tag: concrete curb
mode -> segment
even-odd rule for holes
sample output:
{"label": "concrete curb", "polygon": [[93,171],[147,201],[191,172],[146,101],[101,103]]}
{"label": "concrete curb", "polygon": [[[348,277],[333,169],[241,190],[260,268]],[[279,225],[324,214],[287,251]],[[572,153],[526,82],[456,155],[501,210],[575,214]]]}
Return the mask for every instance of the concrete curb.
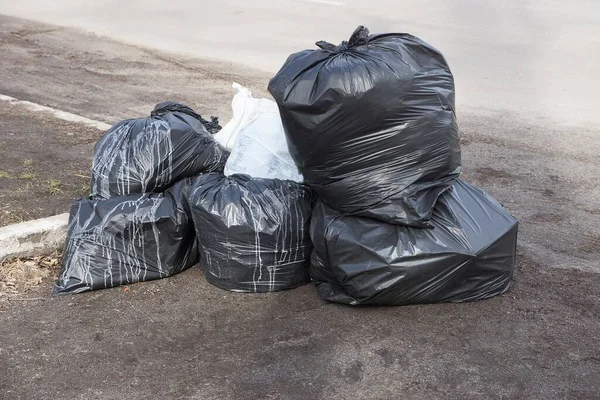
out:
{"label": "concrete curb", "polygon": [[23,101],[12,97],[0,94],[0,101],[2,101],[22,106],[31,111],[38,112],[48,113],[56,118],[70,122],[78,123],[95,128],[100,130],[105,131],[111,128],[111,125],[100,121],[94,120],[74,114],[58,110],[27,101]]}
{"label": "concrete curb", "polygon": [[47,255],[63,247],[66,238],[69,214],[65,213],[59,215],[0,227],[0,262],[14,258],[21,257],[29,257]]}

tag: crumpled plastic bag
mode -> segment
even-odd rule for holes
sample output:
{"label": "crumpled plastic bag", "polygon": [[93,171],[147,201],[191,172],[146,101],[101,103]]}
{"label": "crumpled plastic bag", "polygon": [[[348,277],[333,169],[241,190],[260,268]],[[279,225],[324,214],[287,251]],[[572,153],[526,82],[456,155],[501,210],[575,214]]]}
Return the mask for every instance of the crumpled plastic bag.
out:
{"label": "crumpled plastic bag", "polygon": [[244,174],[256,178],[291,180],[301,183],[303,179],[289,152],[286,139],[277,105],[274,101],[266,99],[254,99],[249,89],[233,82],[233,88],[238,90],[232,102],[234,118],[214,137],[220,144],[232,151],[225,165],[224,171],[225,175]]}
{"label": "crumpled plastic bag", "polygon": [[324,300],[351,305],[401,305],[423,303],[470,301],[484,299],[504,293],[509,287],[516,262],[517,220],[488,194],[458,179],[451,189],[442,194],[433,212],[431,230],[388,224],[371,218],[344,216],[319,200],[313,211],[311,237],[314,244],[310,273],[319,294]]}
{"label": "crumpled plastic bag", "polygon": [[95,147],[91,172],[91,196],[98,199],[107,199],[117,196],[162,191],[184,178],[194,176],[199,173],[217,171],[222,172],[229,152],[218,144],[204,126],[218,132],[218,124],[215,119],[210,122],[203,119],[190,108],[182,104],[174,102],[163,102],[156,106],[150,117],[121,121],[110,129],[100,140]]}
{"label": "crumpled plastic bag", "polygon": [[223,289],[239,292],[269,292],[293,288],[310,282],[308,271],[312,246],[309,235],[310,217],[314,197],[310,189],[294,182],[274,179],[254,179],[246,175],[235,175],[228,177],[213,173],[201,175],[194,180],[188,197],[188,201],[196,230],[201,258],[200,264],[208,282]]}
{"label": "crumpled plastic bag", "polygon": [[442,54],[431,46],[416,37],[402,33],[370,35],[367,29],[360,26],[348,41],[338,46],[324,42],[318,42],[319,49],[302,51],[291,55],[269,84],[268,89],[278,104],[290,151],[305,180],[328,205],[345,214],[375,218],[389,223],[425,227],[440,194],[451,187],[461,170],[459,136],[455,113],[455,97],[453,76]]}
{"label": "crumpled plastic bag", "polygon": [[194,228],[184,198],[190,182],[184,180],[163,193],[121,196],[106,200],[81,199],[73,203],[69,220],[67,238],[62,259],[62,267],[58,281],[54,288],[54,294],[77,293],[168,277],[180,272],[196,264],[198,260],[198,253]]}

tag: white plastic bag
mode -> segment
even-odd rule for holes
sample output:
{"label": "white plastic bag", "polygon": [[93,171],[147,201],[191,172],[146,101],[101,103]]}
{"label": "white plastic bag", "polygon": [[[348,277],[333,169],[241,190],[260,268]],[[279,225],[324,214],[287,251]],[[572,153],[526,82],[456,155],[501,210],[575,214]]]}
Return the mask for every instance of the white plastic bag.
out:
{"label": "white plastic bag", "polygon": [[224,172],[226,176],[237,174],[244,174],[257,178],[289,180],[302,183],[304,180],[290,155],[277,104],[273,100],[263,99],[254,99],[249,89],[233,82],[233,88],[239,91],[232,100],[233,119],[219,132],[215,135],[215,139],[222,145],[232,151],[225,165]]}

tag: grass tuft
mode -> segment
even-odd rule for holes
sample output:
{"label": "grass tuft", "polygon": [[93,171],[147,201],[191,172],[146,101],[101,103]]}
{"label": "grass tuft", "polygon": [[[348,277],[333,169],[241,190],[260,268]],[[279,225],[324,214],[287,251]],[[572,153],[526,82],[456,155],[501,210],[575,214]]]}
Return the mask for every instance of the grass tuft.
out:
{"label": "grass tuft", "polygon": [[61,185],[61,181],[59,180],[50,180],[46,183],[48,183],[48,192],[52,195],[57,195],[61,193],[62,193]]}
{"label": "grass tuft", "polygon": [[35,178],[37,174],[29,172],[27,173],[23,173],[21,176],[22,179],[25,179],[30,180]]}

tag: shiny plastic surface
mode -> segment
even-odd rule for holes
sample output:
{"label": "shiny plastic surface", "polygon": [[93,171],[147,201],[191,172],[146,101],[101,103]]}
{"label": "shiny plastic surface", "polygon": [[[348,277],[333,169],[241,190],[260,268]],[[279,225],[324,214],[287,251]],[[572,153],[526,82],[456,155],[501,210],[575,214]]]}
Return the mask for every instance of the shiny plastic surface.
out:
{"label": "shiny plastic surface", "polygon": [[157,105],[149,118],[143,118],[121,121],[110,129],[100,140],[95,147],[91,172],[91,195],[98,199],[106,199],[117,196],[162,191],[185,177],[190,177],[202,172],[222,171],[229,152],[220,146],[206,129],[205,125],[215,132],[219,128],[215,119],[211,122],[204,120],[189,107],[175,102],[165,102]]}
{"label": "shiny plastic surface", "polygon": [[250,91],[238,84],[234,83],[233,87],[238,90],[232,103],[234,117],[214,138],[223,145],[233,143],[231,147],[231,153],[225,165],[224,174],[228,176],[236,174],[244,174],[256,178],[290,180],[302,183],[304,180],[290,154],[277,105],[274,101],[267,99],[254,99]]}
{"label": "shiny plastic surface", "polygon": [[223,289],[240,292],[269,292],[293,288],[310,282],[308,271],[312,247],[309,235],[310,216],[314,197],[310,189],[294,182],[274,179],[253,179],[245,175],[234,175],[227,177],[215,173],[200,175],[193,183],[189,198],[189,203],[198,239],[202,270],[209,282]]}
{"label": "shiny plastic surface", "polygon": [[517,222],[499,203],[484,192],[458,179],[451,189],[442,194],[433,212],[431,230],[389,224],[369,218],[343,216],[319,200],[313,211],[311,234],[314,245],[310,273],[320,296],[327,301],[355,305],[401,305],[418,303],[457,302],[485,299],[505,292],[509,287],[515,264],[517,232]]}
{"label": "shiny plastic surface", "polygon": [[186,211],[183,196],[189,185],[185,180],[163,193],[124,196],[106,200],[81,199],[72,204],[67,239],[64,250],[61,270],[58,283],[54,286],[54,294],[78,293],[86,291],[107,288],[171,276],[197,263],[198,255],[193,224]]}
{"label": "shiny plastic surface", "polygon": [[459,137],[454,105],[455,94],[453,76],[442,54],[423,41],[409,34],[395,33],[368,36],[368,30],[359,26],[349,41],[337,46],[323,42],[316,43],[321,49],[302,51],[291,55],[277,74],[271,80],[268,88],[279,107],[291,154],[307,182],[326,203],[342,213],[376,218],[391,223],[425,227],[440,194],[451,186],[461,171]]}

